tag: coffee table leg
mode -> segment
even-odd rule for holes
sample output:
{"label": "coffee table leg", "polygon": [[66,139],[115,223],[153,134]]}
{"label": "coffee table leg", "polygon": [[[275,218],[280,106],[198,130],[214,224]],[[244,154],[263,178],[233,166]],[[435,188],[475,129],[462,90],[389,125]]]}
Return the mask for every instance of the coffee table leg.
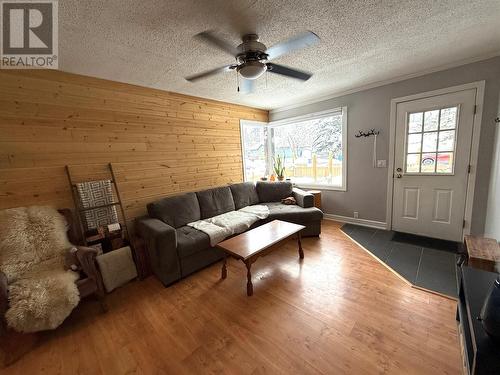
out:
{"label": "coffee table leg", "polygon": [[245,263],[247,270],[247,296],[252,296],[253,294],[253,285],[251,279],[251,262],[247,261]]}
{"label": "coffee table leg", "polygon": [[224,256],[223,263],[222,267],[221,276],[222,279],[226,279],[227,275],[227,269],[226,265],[227,259],[227,255],[225,254]]}
{"label": "coffee table leg", "polygon": [[304,259],[304,254],[301,243],[301,234],[302,233],[298,232],[298,243],[299,255],[300,259]]}

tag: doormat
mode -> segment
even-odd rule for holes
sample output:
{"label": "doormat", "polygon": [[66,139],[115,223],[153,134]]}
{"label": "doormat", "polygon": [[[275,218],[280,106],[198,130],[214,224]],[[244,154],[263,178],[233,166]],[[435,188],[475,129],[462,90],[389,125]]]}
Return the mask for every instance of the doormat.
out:
{"label": "doormat", "polygon": [[350,224],[344,224],[341,230],[356,242],[407,281],[417,287],[439,293],[457,299],[457,279],[456,266],[459,256],[460,243],[434,239],[390,231],[376,229]]}

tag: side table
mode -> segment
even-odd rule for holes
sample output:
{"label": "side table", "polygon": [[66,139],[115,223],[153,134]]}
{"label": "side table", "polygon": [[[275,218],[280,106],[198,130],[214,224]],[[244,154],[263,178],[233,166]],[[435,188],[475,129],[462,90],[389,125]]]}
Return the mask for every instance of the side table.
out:
{"label": "side table", "polygon": [[321,191],[317,190],[309,190],[308,193],[313,194],[314,198],[314,206],[319,209],[321,209]]}

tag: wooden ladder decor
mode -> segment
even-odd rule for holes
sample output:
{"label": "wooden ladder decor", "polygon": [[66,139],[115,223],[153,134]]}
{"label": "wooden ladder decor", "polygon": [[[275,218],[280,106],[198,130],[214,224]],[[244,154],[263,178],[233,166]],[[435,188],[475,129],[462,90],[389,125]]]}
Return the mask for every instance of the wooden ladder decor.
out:
{"label": "wooden ladder decor", "polygon": [[[79,166],[72,166],[66,165],[65,168],[71,190],[75,208],[78,215],[79,226],[82,238],[86,247],[88,244],[88,239],[86,235],[84,226],[85,216],[85,212],[102,208],[118,206],[120,210],[123,222],[123,226],[125,238],[128,242],[128,244],[131,248],[134,259],[136,262],[136,257],[131,238],[130,232],[128,227],[127,220],[120,195],[112,165],[111,163],[107,163],[107,173],[109,178],[99,180],[108,180],[111,182],[113,195],[116,195],[117,201],[106,204],[89,207],[86,208],[81,205],[77,188],[77,184],[74,180],[71,168],[76,168]],[[78,181],[81,182],[85,182],[96,181],[94,180],[87,181]]]}

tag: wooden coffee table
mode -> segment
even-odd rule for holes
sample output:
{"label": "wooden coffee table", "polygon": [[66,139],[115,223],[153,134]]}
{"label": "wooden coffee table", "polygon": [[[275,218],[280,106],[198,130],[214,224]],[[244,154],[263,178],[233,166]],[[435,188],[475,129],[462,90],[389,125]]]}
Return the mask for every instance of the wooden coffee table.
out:
{"label": "wooden coffee table", "polygon": [[298,250],[300,259],[304,259],[304,255],[301,244],[301,236],[300,232],[305,226],[278,220],[273,221],[238,235],[219,243],[217,247],[223,250],[225,254],[222,267],[221,278],[224,279],[227,277],[227,268],[226,266],[227,256],[231,256],[235,258],[243,261],[247,269],[247,296],[253,296],[253,285],[251,279],[251,266],[259,256],[266,254],[265,250],[277,243],[291,236],[296,233],[298,234]]}

